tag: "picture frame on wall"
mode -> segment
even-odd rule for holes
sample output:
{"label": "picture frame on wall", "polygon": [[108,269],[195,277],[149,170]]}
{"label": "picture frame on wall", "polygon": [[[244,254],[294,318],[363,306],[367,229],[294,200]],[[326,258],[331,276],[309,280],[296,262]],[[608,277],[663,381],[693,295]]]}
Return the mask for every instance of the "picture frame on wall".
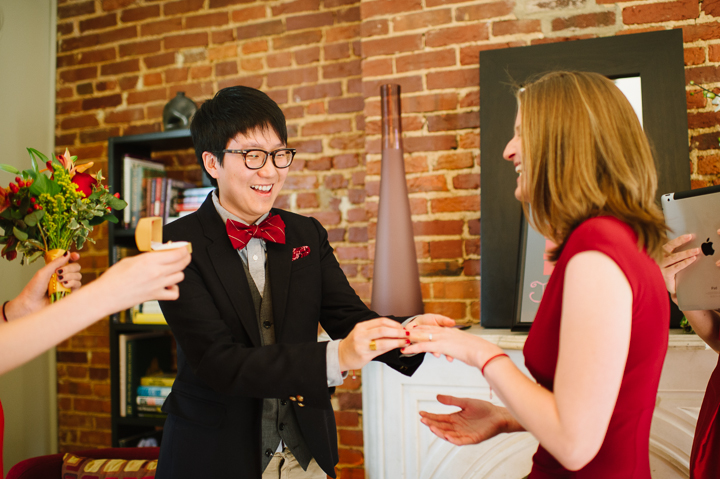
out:
{"label": "picture frame on wall", "polygon": [[[479,53],[480,82],[481,192],[481,325],[488,328],[527,329],[532,323],[522,318],[522,285],[527,239],[521,205],[513,196],[517,176],[511,164],[502,158],[503,149],[512,136],[516,110],[515,87],[546,72],[560,70],[589,71],[600,73],[612,79],[640,77],[643,126],[652,146],[658,170],[658,202],[662,194],[690,189],[687,135],[687,116],[682,31],[677,29],[485,51]],[[682,314],[674,307],[670,326],[677,327]]]}

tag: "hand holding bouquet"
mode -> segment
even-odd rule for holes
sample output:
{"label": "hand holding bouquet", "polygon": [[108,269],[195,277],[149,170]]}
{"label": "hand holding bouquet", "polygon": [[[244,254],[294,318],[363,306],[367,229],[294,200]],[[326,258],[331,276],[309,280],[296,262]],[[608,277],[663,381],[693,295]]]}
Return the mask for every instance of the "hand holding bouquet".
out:
{"label": "hand holding bouquet", "polygon": [[[35,149],[27,148],[31,158],[32,169],[21,171],[10,165],[0,164],[1,169],[17,176],[7,189],[0,187],[0,226],[3,230],[0,242],[4,246],[0,254],[11,261],[21,254],[21,264],[29,264],[44,255],[46,263],[63,254],[74,245],[79,251],[87,241],[94,242],[89,236],[94,227],[106,221],[117,223],[118,219],[111,213],[112,209],[121,210],[128,204],[119,198],[119,194],[112,195],[106,186],[102,184],[103,178],[100,171],[93,176],[85,172],[93,163],[75,166],[76,156],[70,156],[69,151],[51,160]],[[48,293],[53,302],[65,295],[67,291],[53,276],[50,282]],[[39,170],[38,160],[48,168]]]}

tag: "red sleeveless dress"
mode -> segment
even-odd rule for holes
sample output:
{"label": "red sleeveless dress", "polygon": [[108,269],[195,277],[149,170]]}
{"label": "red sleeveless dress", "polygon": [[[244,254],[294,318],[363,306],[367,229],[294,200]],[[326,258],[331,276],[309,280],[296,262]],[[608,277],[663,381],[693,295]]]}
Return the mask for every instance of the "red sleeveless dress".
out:
{"label": "red sleeveless dress", "polygon": [[720,478],[720,431],[717,426],[720,421],[718,415],[720,407],[720,359],[710,378],[703,400],[696,427],[690,459],[690,479],[713,479]]}
{"label": "red sleeveless dress", "polygon": [[597,455],[581,470],[572,472],[566,469],[540,445],[533,459],[533,467],[529,479],[566,478],[650,479],[649,450],[650,428],[661,371],[668,344],[669,322],[669,301],[659,266],[644,252],[638,249],[636,235],[628,225],[612,217],[603,216],[586,220],[569,237],[550,278],[524,348],[526,366],[538,383],[552,392],[558,354],[564,275],[567,264],[574,255],[586,251],[599,251],[611,258],[621,269],[630,283],[633,295],[631,336],[628,357],[618,397],[605,438]]}

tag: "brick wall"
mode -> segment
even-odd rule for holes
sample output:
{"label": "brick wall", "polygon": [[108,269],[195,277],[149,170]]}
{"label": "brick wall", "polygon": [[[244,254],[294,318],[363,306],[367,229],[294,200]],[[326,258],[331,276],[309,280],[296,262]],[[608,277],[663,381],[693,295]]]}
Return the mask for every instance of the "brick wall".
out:
{"label": "brick wall", "polygon": [[[290,144],[300,150],[277,206],[317,217],[328,230],[341,265],[359,295],[368,302],[370,297],[380,166],[379,84],[391,81],[402,85],[405,159],[425,308],[466,322],[479,320],[480,223],[480,193],[478,52],[482,50],[674,28],[683,28],[687,79],[709,84],[717,82],[720,57],[720,0],[641,1],[573,0],[481,1],[443,0],[58,0],[58,36],[56,145],[106,169],[107,137],[161,130],[162,107],[180,90],[199,103],[224,86],[243,84],[264,90],[281,105],[289,122]],[[107,324],[105,320],[62,344],[58,351],[60,442],[62,450],[110,444]],[[690,156],[694,187],[720,183],[717,115],[701,95],[688,96]],[[334,402],[340,434],[340,475],[345,479],[363,477],[361,384],[359,377],[338,390]],[[107,232],[102,227],[95,235],[97,243],[83,251],[84,275],[90,281],[107,266]],[[183,153],[161,157],[178,177],[200,179],[192,154]]]}

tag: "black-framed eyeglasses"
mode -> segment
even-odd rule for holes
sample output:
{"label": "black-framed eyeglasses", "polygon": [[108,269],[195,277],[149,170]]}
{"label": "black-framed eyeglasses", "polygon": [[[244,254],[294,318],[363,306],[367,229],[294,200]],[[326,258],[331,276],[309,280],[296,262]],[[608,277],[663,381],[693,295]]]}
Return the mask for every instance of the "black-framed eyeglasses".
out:
{"label": "black-framed eyeglasses", "polygon": [[272,162],[276,168],[286,168],[290,166],[296,153],[296,149],[290,148],[282,148],[270,152],[260,149],[224,149],[221,153],[229,153],[242,155],[247,168],[254,170],[263,168],[267,160],[268,156],[272,156]]}

